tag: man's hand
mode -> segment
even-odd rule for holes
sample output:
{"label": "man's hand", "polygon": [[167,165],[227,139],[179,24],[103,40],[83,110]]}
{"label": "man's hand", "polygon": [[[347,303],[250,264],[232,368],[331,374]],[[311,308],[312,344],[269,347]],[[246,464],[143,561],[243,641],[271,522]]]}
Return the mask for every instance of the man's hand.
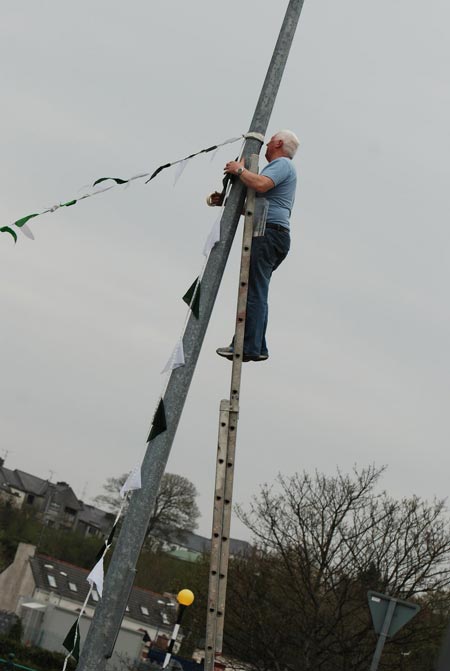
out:
{"label": "man's hand", "polygon": [[226,164],[224,169],[224,173],[234,175],[236,175],[239,168],[245,168],[245,163],[243,159],[240,161],[231,161]]}
{"label": "man's hand", "polygon": [[224,197],[223,193],[220,193],[216,191],[212,193],[207,197],[207,204],[210,206],[221,206],[223,203]]}

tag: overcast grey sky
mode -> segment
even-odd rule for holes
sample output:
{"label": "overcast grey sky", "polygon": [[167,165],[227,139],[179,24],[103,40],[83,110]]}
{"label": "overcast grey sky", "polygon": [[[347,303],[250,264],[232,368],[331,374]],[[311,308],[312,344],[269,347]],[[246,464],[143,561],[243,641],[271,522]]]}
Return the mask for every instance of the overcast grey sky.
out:
{"label": "overcast grey sky", "polygon": [[[378,0],[306,0],[268,133],[291,127],[302,141],[295,161],[301,178],[292,223],[292,253],[274,277],[271,289],[268,363],[246,365],[243,374],[234,501],[244,502],[278,472],[347,470],[373,462],[390,465],[383,484],[392,495],[448,496],[449,446],[449,200],[448,177],[450,94],[448,73],[450,5],[442,0]],[[87,500],[99,493],[106,478],[129,470],[142,457],[148,428],[163,381],[160,373],[182,329],[186,307],[180,299],[201,268],[203,243],[217,214],[205,206],[205,195],[220,184],[223,164],[238,153],[238,144],[210,156],[197,157],[188,166],[175,187],[170,169],[149,185],[138,182],[31,221],[35,242],[21,235],[16,247],[8,235],[0,235],[0,382],[1,454],[8,452],[6,466],[68,482]],[[2,75],[1,225],[77,196],[96,178],[108,175],[128,177],[247,131],[287,2],[134,0],[67,3],[54,0],[4,0],[0,20]],[[227,344],[233,328],[239,252],[236,244],[219,295],[167,470],[190,477],[200,491],[200,533],[210,533],[219,402],[228,395],[230,366],[215,355],[215,347]],[[232,535],[246,538],[245,529],[236,520]]]}

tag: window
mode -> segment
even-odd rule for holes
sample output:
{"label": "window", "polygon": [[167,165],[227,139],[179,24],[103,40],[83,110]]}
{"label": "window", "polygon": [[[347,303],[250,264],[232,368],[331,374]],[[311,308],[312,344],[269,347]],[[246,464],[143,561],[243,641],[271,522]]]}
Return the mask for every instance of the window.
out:
{"label": "window", "polygon": [[50,587],[55,588],[57,587],[56,581],[54,576],[47,574],[47,579],[50,586]]}
{"label": "window", "polygon": [[78,591],[76,583],[70,582],[68,584],[70,590],[74,592],[76,592]]}
{"label": "window", "polygon": [[99,596],[96,590],[93,590],[91,594],[92,599],[96,602],[100,601],[99,600]]}
{"label": "window", "polygon": [[35,497],[34,495],[30,494],[28,494],[26,498],[26,502],[28,505],[32,505],[34,503]]}
{"label": "window", "polygon": [[140,609],[142,613],[143,614],[148,616],[149,614],[148,608],[144,606],[140,606]]}

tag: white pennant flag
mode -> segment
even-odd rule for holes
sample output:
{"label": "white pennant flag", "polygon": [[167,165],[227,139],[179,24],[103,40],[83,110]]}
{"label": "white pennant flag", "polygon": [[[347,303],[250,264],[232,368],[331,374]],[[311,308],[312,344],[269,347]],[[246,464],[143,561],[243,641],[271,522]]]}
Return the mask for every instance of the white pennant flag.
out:
{"label": "white pennant flag", "polygon": [[24,224],[20,227],[19,231],[20,229],[24,235],[32,240],[36,239],[35,238],[31,230],[27,225],[28,224]]}
{"label": "white pennant flag", "polygon": [[140,464],[133,468],[124,484],[120,490],[120,495],[123,499],[127,492],[136,490],[141,489],[141,468]]}
{"label": "white pennant flag", "polygon": [[87,581],[92,585],[96,584],[95,585],[98,593],[101,598],[102,596],[104,576],[103,558],[101,558],[94,567],[87,577]]}
{"label": "white pennant flag", "polygon": [[180,339],[174,349],[170,357],[165,366],[161,372],[162,374],[180,367],[185,365],[185,361],[183,344],[182,339]]}
{"label": "white pennant flag", "polygon": [[222,216],[222,208],[220,213],[215,222],[209,234],[204,246],[203,254],[206,258],[215,245],[216,243],[220,241],[220,224]]}
{"label": "white pennant flag", "polygon": [[186,167],[187,161],[188,160],[184,159],[178,165],[175,173],[174,182],[174,187]]}

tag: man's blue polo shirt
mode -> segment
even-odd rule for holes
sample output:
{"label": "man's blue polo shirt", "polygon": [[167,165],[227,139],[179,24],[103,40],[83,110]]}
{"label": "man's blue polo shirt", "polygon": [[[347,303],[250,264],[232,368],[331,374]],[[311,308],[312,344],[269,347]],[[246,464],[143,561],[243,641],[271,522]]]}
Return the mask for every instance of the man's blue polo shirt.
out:
{"label": "man's blue polo shirt", "polygon": [[267,217],[267,223],[278,224],[290,229],[290,216],[294,204],[297,179],[296,169],[291,159],[283,156],[272,161],[265,166],[260,174],[268,177],[274,182],[275,186],[265,193],[257,194],[258,197],[262,197],[267,199],[269,203],[269,207]]}

